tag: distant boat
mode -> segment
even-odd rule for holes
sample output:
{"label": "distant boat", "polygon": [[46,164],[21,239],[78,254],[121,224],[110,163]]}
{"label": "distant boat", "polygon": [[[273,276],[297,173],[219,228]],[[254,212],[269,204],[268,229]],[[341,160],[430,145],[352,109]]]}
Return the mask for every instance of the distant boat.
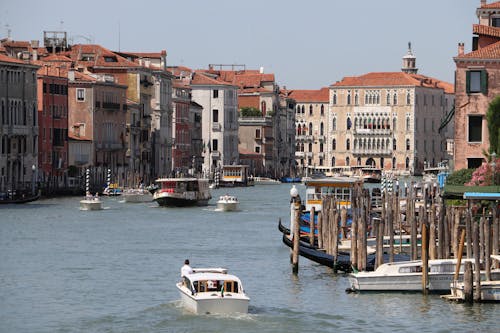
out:
{"label": "distant boat", "polygon": [[222,211],[237,211],[239,208],[239,202],[236,196],[224,195],[220,196],[218,201],[217,202],[217,210]]}
{"label": "distant boat", "polygon": [[112,196],[117,196],[121,195],[123,191],[122,188],[120,188],[118,184],[109,184],[103,191],[103,195]]}
{"label": "distant boat", "polygon": [[254,177],[254,184],[257,185],[278,185],[282,183],[278,180],[266,177]]}
{"label": "distant boat", "polygon": [[19,194],[15,192],[7,193],[0,193],[0,204],[18,204],[27,203],[38,200],[41,196],[41,192],[39,191],[34,195],[30,193],[19,193]]}
{"label": "distant boat", "polygon": [[153,195],[153,200],[157,202],[161,206],[175,206],[179,207],[186,206],[206,206],[211,198],[208,179],[192,178],[160,178],[155,181],[159,184],[159,188]]}
{"label": "distant boat", "polygon": [[300,183],[302,180],[302,178],[300,177],[281,177],[280,180],[283,183]]}
{"label": "distant boat", "polygon": [[365,183],[381,183],[382,175],[382,170],[378,168],[374,167],[364,167],[362,168],[361,169],[361,176]]}
{"label": "distant boat", "polygon": [[221,268],[194,268],[192,273],[184,277],[183,281],[178,282],[176,286],[180,294],[183,306],[188,310],[196,314],[223,314],[248,313],[248,307],[250,299],[245,292],[241,281],[238,277],[227,273],[227,269]]}
{"label": "distant boat", "polygon": [[97,194],[93,196],[89,193],[85,196],[85,198],[80,201],[80,210],[91,211],[98,210],[103,210],[102,201]]}
{"label": "distant boat", "polygon": [[130,188],[132,189],[128,189],[124,190],[122,196],[125,202],[132,203],[150,202],[153,200],[153,196],[150,192],[150,191],[144,188]]}

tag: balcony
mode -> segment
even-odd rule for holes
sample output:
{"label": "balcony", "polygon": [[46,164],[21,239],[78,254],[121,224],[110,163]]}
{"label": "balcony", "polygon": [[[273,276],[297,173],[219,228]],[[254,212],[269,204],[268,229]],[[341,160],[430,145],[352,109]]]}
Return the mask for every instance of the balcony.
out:
{"label": "balcony", "polygon": [[362,128],[355,128],[354,130],[354,134],[359,135],[390,135],[392,134],[392,130],[390,129],[378,129],[366,128],[368,129]]}
{"label": "balcony", "polygon": [[103,102],[102,104],[102,108],[114,110],[118,110],[120,109],[120,105],[119,103]]}
{"label": "balcony", "polygon": [[369,149],[357,148],[352,150],[353,155],[370,156],[374,157],[383,156],[391,156],[393,152],[391,149],[383,148],[385,149]]}
{"label": "balcony", "polygon": [[326,138],[324,135],[320,135],[319,137],[318,135],[318,140],[321,142],[325,142]]}
{"label": "balcony", "polygon": [[303,158],[305,157],[305,153],[300,151],[296,151],[295,153],[295,157],[298,158]]}
{"label": "balcony", "polygon": [[305,153],[307,158],[312,158],[313,156],[313,152],[307,152]]}
{"label": "balcony", "polygon": [[212,158],[220,158],[221,155],[219,151],[212,151],[211,154]]}
{"label": "balcony", "polygon": [[305,135],[304,137],[305,141],[309,142],[313,142],[314,140],[314,136],[312,135]]}
{"label": "balcony", "polygon": [[325,157],[325,153],[323,152],[319,152],[318,155],[319,158],[324,159]]}

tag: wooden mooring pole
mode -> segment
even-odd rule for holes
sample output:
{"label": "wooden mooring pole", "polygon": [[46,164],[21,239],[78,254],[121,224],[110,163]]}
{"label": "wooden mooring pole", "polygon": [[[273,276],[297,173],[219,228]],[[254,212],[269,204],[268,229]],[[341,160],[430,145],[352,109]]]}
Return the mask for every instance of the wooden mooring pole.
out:
{"label": "wooden mooring pole", "polygon": [[296,202],[295,204],[294,211],[294,215],[295,221],[293,229],[293,237],[292,262],[292,271],[294,274],[298,274],[299,266],[299,252],[300,230],[300,202]]}

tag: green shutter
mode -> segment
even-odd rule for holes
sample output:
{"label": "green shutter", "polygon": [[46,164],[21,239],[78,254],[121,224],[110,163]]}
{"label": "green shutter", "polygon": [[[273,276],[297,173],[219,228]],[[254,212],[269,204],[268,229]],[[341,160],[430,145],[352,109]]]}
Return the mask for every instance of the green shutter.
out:
{"label": "green shutter", "polygon": [[488,91],[488,74],[486,70],[482,70],[481,73],[481,92],[486,95],[487,95]]}
{"label": "green shutter", "polygon": [[470,94],[470,71],[466,71],[466,93],[469,94]]}

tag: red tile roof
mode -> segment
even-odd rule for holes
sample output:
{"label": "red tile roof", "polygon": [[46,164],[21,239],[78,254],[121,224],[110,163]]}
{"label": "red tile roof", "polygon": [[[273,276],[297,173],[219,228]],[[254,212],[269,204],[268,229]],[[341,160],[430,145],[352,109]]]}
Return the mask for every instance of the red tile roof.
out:
{"label": "red tile roof", "polygon": [[461,60],[472,59],[495,59],[500,60],[500,41],[477,50],[469,53],[457,56],[455,59]]}
{"label": "red tile roof", "polygon": [[[59,54],[69,57],[71,60],[89,67],[130,68],[137,68],[141,66],[99,45],[89,44],[76,44],[78,45],[73,45],[71,51],[63,52]],[[91,60],[82,60],[83,55],[91,55],[93,59]],[[109,59],[116,60],[109,62],[105,59]]]}
{"label": "red tile roof", "polygon": [[226,82],[219,79],[213,78],[206,75],[205,73],[196,71],[198,72],[195,72],[191,81],[191,85],[231,85]]}
{"label": "red tile roof", "polygon": [[499,1],[492,3],[483,5],[479,8],[485,8],[500,9],[500,1]]}
{"label": "red tile roof", "polygon": [[473,26],[473,32],[474,34],[485,35],[493,37],[497,37],[500,38],[500,27],[495,27],[483,25],[475,24]]}
{"label": "red tile roof", "polygon": [[402,72],[374,72],[355,77],[345,77],[340,81],[333,84],[332,87],[375,87],[398,86],[420,86],[432,88],[439,88],[444,89],[446,93],[453,93],[454,89],[452,84],[419,74],[409,74]]}
{"label": "red tile roof", "polygon": [[214,73],[220,76],[222,80],[238,86],[240,89],[245,88],[255,88],[262,87],[265,82],[274,82],[275,78],[274,74],[268,73],[262,73],[258,70],[249,70],[235,71],[221,70],[219,71],[209,70],[210,73]]}
{"label": "red tile roof", "polygon": [[27,64],[24,61],[17,59],[9,57],[3,54],[0,54],[0,62],[6,62],[20,64]]}
{"label": "red tile roof", "polygon": [[48,62],[72,62],[72,60],[66,56],[62,55],[54,54],[52,54],[48,56],[41,59],[42,60]]}
{"label": "red tile roof", "polygon": [[288,96],[288,97],[294,99],[297,103],[306,102],[317,102],[328,103],[329,99],[329,88],[325,87],[318,90],[290,90]]}

